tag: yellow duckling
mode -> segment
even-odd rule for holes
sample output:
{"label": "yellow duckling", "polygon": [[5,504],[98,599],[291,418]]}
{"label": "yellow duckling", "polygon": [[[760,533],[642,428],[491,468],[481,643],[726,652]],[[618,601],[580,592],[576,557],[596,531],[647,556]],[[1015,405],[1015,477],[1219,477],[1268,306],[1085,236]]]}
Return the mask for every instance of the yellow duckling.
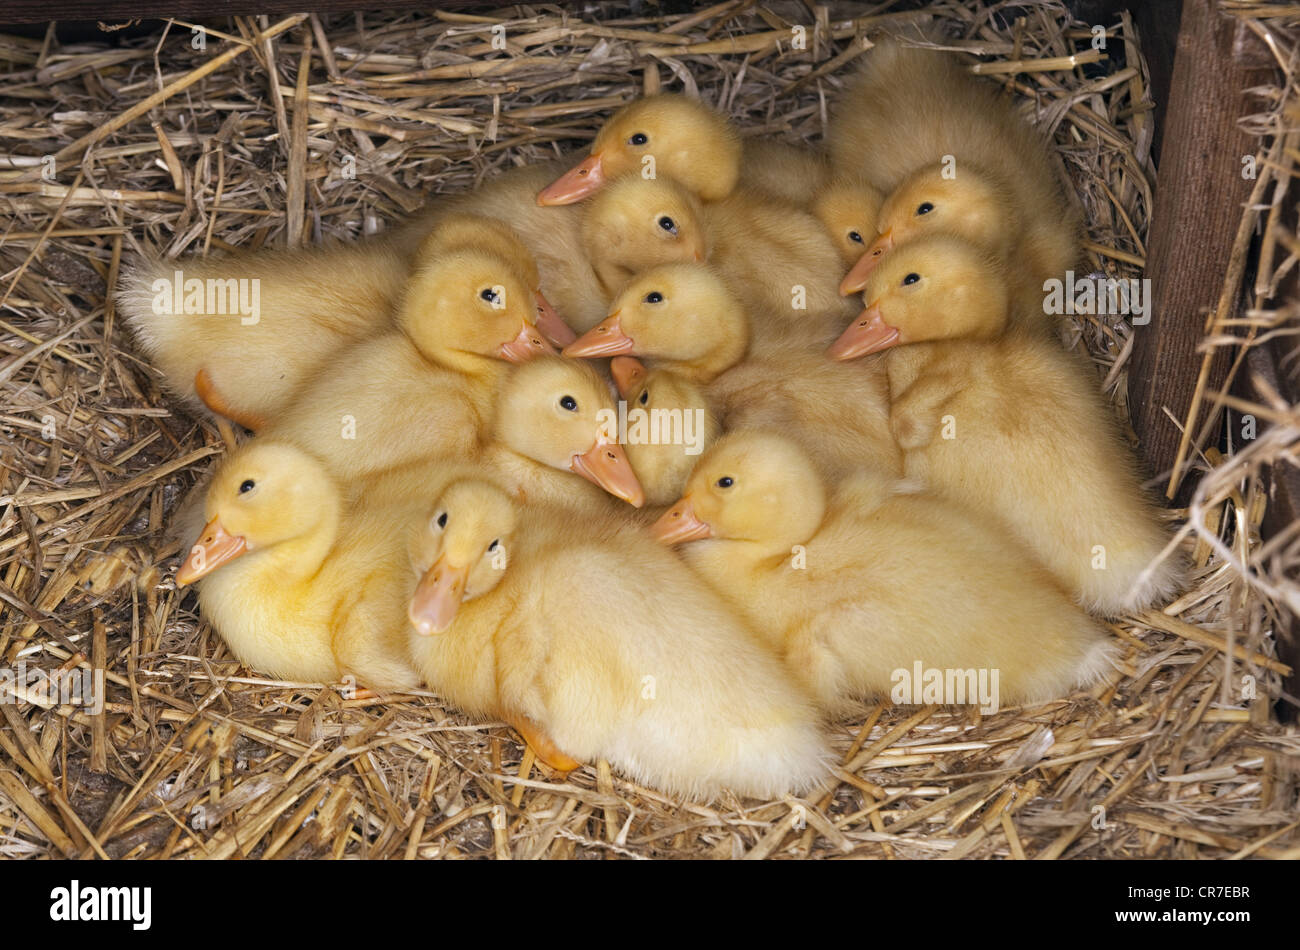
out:
{"label": "yellow duckling", "polygon": [[499,392],[491,429],[493,440],[484,450],[481,462],[496,482],[507,486],[523,501],[589,508],[606,506],[605,492],[638,508],[645,503],[645,493],[618,438],[618,415],[608,383],[589,365],[555,357],[540,357],[516,368]]}
{"label": "yellow duckling", "polygon": [[888,355],[888,376],[892,398],[891,427],[904,454],[906,473],[971,509],[997,516],[1086,608],[1108,615],[1148,607],[1175,591],[1180,583],[1180,566],[1171,558],[1147,572],[1169,541],[1137,477],[1135,462],[1100,395],[1091,369],[1078,357],[1031,332],[1011,327],[1006,272],[999,260],[969,243],[944,234],[915,239],[889,254],[872,275],[865,297],[871,304],[832,347],[831,356],[843,360],[896,347]]}
{"label": "yellow duckling", "polygon": [[565,323],[543,292],[539,269],[535,259],[518,234],[509,224],[479,214],[466,212],[450,212],[439,217],[436,228],[424,237],[416,247],[413,256],[413,266],[457,250],[478,249],[493,255],[515,267],[528,286],[534,290],[537,309],[536,327],[555,347],[561,347],[577,338],[571,328]]}
{"label": "yellow duckling", "polygon": [[637,356],[705,387],[705,394],[725,429],[768,428],[792,433],[818,461],[828,479],[836,480],[867,465],[893,471],[901,467],[901,458],[889,428],[888,383],[882,363],[849,367],[832,363],[795,327],[769,339],[769,345],[745,357],[747,314],[724,281],[706,264],[681,264],[652,269],[634,279],[614,303],[615,313],[564,350],[568,356]]}
{"label": "yellow duckling", "polygon": [[954,56],[885,41],[864,57],[865,67],[844,94],[828,132],[833,163],[840,172],[863,174],[888,197],[876,223],[877,237],[843,282],[842,293],[860,292],[875,263],[892,248],[926,232],[949,231],[990,249],[1022,275],[1013,291],[1025,302],[1041,300],[1043,280],[1060,276],[1079,261],[1080,225],[1076,211],[1067,201],[1044,138],[1023,120],[1015,106],[993,85],[971,75]]}
{"label": "yellow duckling", "polygon": [[637,175],[619,179],[603,189],[583,206],[582,236],[585,253],[597,275],[605,303],[611,300],[635,274],[648,268],[676,261],[703,261],[708,254],[709,247],[700,203],[685,187],[669,178],[643,179]]}
{"label": "yellow duckling", "polygon": [[610,370],[626,410],[628,435],[625,445],[627,456],[645,492],[646,501],[653,506],[667,505],[678,497],[700,455],[720,434],[720,427],[701,387],[679,374],[663,368],[648,370],[639,360],[618,355],[611,360]]}
{"label": "yellow duckling", "polygon": [[371,689],[402,689],[417,685],[419,678],[408,657],[406,615],[409,591],[402,525],[410,522],[412,509],[399,507],[346,510],[343,490],[319,461],[295,446],[258,439],[232,454],[217,470],[206,495],[207,524],[176,576],[178,585],[202,581],[199,590],[200,608],[243,664],[271,676],[313,682],[337,682],[350,673]]}
{"label": "yellow duckling", "polygon": [[318,454],[336,476],[348,479],[430,456],[475,453],[490,415],[496,388],[507,372],[507,361],[520,362],[552,350],[537,329],[533,290],[499,258],[477,251],[461,251],[438,258],[412,276],[399,310],[397,330],[351,346],[308,383],[295,401],[262,431],[268,438],[292,442]]}
{"label": "yellow duckling", "polygon": [[828,158],[823,150],[765,138],[744,139],[739,179],[749,187],[796,206],[806,207],[824,186],[830,174]]}
{"label": "yellow duckling", "polygon": [[880,193],[863,179],[838,177],[817,191],[812,200],[812,211],[828,231],[844,265],[850,268],[861,259],[876,235],[876,225],[884,199]]}
{"label": "yellow duckling", "polygon": [[827,772],[827,749],[812,706],[746,626],[679,561],[637,529],[599,518],[576,524],[568,511],[529,506],[525,518],[508,495],[483,482],[463,481],[451,484],[411,537],[411,560],[420,577],[410,604],[410,651],[429,686],[471,715],[503,718],[517,728],[542,760],[563,771],[603,757],[634,780],[683,797],[713,796],[724,787],[743,795],[768,798],[811,790]]}
{"label": "yellow duckling", "polygon": [[632,174],[650,178],[667,176],[680,182],[705,203],[728,197],[738,181],[743,150],[738,135],[725,116],[701,102],[676,94],[660,94],[637,100],[619,110],[604,123],[593,142],[589,156],[537,193],[537,204],[545,206],[567,205],[581,200],[615,179]]}
{"label": "yellow duckling", "polygon": [[340,348],[370,336],[390,324],[393,307],[410,270],[405,255],[384,240],[369,240],[353,245],[336,245],[296,251],[269,250],[179,261],[150,259],[124,271],[117,299],[124,320],[147,357],[163,371],[166,387],[197,410],[201,405],[256,430],[288,403],[290,395]]}
{"label": "yellow duckling", "polygon": [[683,498],[655,524],[654,534],[667,544],[695,540],[685,550],[689,563],[759,627],[823,706],[836,712],[850,699],[886,695],[916,667],[973,673],[989,691],[977,699],[972,678],[970,696],[942,696],[940,702],[1006,704],[1053,699],[1099,676],[1113,650],[1097,624],[1075,607],[1050,577],[995,526],[985,524],[937,496],[913,492],[889,476],[866,472],[845,480],[829,498],[809,457],[792,442],[771,433],[747,432],[724,436],[697,466]]}

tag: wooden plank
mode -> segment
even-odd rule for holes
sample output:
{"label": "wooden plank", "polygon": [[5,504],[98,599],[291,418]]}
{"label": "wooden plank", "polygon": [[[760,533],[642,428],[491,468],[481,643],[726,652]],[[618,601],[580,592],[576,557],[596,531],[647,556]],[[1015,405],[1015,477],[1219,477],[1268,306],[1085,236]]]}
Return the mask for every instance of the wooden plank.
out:
{"label": "wooden plank", "polygon": [[[1196,349],[1204,334],[1207,317],[1218,304],[1243,208],[1253,183],[1241,177],[1242,155],[1255,154],[1255,142],[1236,125],[1247,106],[1243,91],[1263,78],[1258,68],[1242,63],[1233,53],[1239,24],[1218,15],[1214,0],[1189,0],[1184,4],[1168,104],[1168,114],[1148,248],[1146,276],[1152,280],[1151,323],[1136,328],[1128,386],[1134,426],[1150,469],[1156,474],[1170,471],[1178,454],[1181,424],[1192,405],[1201,361]],[[1205,391],[1214,391],[1224,383],[1228,355],[1225,349],[1209,365]]]}

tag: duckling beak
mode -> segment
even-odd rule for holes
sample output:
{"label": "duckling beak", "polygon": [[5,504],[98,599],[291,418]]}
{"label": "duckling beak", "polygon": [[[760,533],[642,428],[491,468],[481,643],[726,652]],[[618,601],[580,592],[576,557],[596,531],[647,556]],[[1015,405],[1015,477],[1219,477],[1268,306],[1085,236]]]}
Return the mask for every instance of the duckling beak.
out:
{"label": "duckling beak", "polygon": [[558,348],[562,348],[576,339],[576,334],[562,319],[539,288],[536,292],[537,311],[536,326],[544,335],[551,344]]}
{"label": "duckling beak", "polygon": [[711,527],[696,516],[689,496],[685,496],[659,518],[650,529],[651,536],[659,542],[670,545],[713,537]]}
{"label": "duckling beak", "polygon": [[563,350],[563,355],[567,357],[592,357],[631,353],[636,348],[633,339],[623,332],[620,323],[620,311],[616,311]]}
{"label": "duckling beak", "polygon": [[540,354],[555,354],[556,350],[546,341],[539,329],[531,324],[524,322],[518,336],[498,347],[498,355],[501,359],[516,363],[523,363]]}
{"label": "duckling beak", "polygon": [[453,567],[444,553],[424,574],[417,585],[408,608],[408,618],[419,633],[426,635],[445,632],[454,620],[463,597],[470,571],[469,567]]}
{"label": "duckling beak", "polygon": [[899,342],[900,331],[885,322],[878,301],[864,311],[843,333],[828,350],[828,354],[832,359],[842,361],[848,360],[889,348]]}
{"label": "duckling beak", "polygon": [[248,550],[245,538],[233,536],[224,529],[218,518],[213,518],[204,528],[199,539],[194,545],[176,574],[176,583],[180,586],[188,585],[200,579],[224,564],[242,555]]}
{"label": "duckling beak", "polygon": [[616,497],[638,508],[645,503],[645,494],[621,445],[598,439],[586,453],[572,457],[570,469]]}
{"label": "duckling beak", "polygon": [[557,179],[538,193],[537,202],[539,206],[552,206],[572,204],[601,188],[607,182],[600,154],[593,154]]}
{"label": "duckling beak", "polygon": [[841,282],[840,295],[845,296],[862,291],[866,287],[868,279],[885,254],[894,246],[891,229],[879,236],[876,240],[861,256]]}
{"label": "duckling beak", "polygon": [[646,369],[640,361],[632,357],[624,356],[617,356],[611,360],[610,367],[611,373],[621,398],[627,399],[634,390],[646,376]]}

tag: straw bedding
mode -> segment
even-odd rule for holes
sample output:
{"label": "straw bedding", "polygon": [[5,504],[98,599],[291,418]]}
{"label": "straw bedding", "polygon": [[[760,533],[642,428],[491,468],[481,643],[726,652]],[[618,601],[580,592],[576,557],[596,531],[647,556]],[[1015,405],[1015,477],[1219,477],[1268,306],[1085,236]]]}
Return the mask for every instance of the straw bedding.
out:
{"label": "straw bedding", "polygon": [[[1275,425],[1228,460],[1213,452],[1192,512],[1170,511],[1196,564],[1193,589],[1164,610],[1110,625],[1124,652],[1121,667],[1101,686],[1050,704],[998,712],[870,705],[832,726],[841,763],[833,795],[818,800],[679,802],[625,782],[600,763],[561,781],[521,762],[521,748],[502,723],[472,723],[424,691],[393,701],[347,699],[335,686],[270,681],[240,667],[172,580],[179,547],[165,532],[176,503],[225,446],[220,432],[166,400],[155,372],[133,352],[110,300],[124,257],[149,246],[182,253],[354,238],[412,212],[430,193],[463,191],[502,169],[580,148],[612,108],[645,90],[680,89],[720,105],[750,133],[815,143],[864,35],[929,16],[1050,135],[1088,221],[1094,266],[1116,277],[1140,276],[1153,184],[1151,107],[1132,22],[1109,22],[1104,52],[1059,3],[806,6],[732,1],[686,14],[608,6],[593,15],[545,5],[455,13],[228,20],[208,24],[207,49],[195,49],[190,23],[74,44],[1,35],[0,202],[6,210],[0,247],[0,666],[104,670],[107,705],[98,717],[12,682],[0,688],[0,856],[178,857],[1153,857],[1300,856],[1300,734],[1272,718],[1286,668],[1274,658],[1275,603],[1299,601],[1289,547],[1260,550],[1264,465],[1294,455],[1300,415],[1284,402],[1252,408]],[[1255,98],[1263,175],[1257,214],[1274,248],[1259,286],[1293,266],[1300,242],[1273,213],[1292,187],[1295,90],[1281,68],[1277,86]],[[1122,416],[1131,329],[1118,317],[1079,317],[1076,331]],[[1290,65],[1300,33],[1297,9],[1260,20],[1256,3],[1224,5],[1271,39],[1280,64]],[[1262,335],[1295,319],[1290,305],[1248,314]],[[806,49],[792,48],[793,23],[806,26]]]}

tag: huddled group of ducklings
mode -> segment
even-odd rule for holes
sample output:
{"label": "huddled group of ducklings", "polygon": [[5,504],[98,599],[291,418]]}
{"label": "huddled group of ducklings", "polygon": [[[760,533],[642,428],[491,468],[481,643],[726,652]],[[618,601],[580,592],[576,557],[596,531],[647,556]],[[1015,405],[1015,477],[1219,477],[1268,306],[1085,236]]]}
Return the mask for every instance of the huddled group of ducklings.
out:
{"label": "huddled group of ducklings", "polygon": [[[178,262],[144,261],[125,280],[120,304],[138,341],[179,395],[256,433],[220,464],[188,518],[197,537],[176,578],[197,585],[201,609],[243,664],[272,676],[396,691],[423,683],[468,714],[510,722],[542,762],[562,772],[604,758],[633,780],[683,796],[803,794],[823,783],[832,762],[822,722],[859,698],[888,698],[898,669],[997,670],[1002,705],[1060,698],[1108,670],[1114,647],[1095,616],[1146,608],[1178,588],[1179,564],[1161,556],[1168,540],[1089,364],[1066,350],[1043,304],[1045,281],[1077,266],[1079,229],[1043,142],[998,89],[972,76],[952,54],[881,40],[837,101],[824,150],[742,139],[721,114],[683,95],[649,95],[612,115],[581,162],[520,167],[360,244],[180,261],[186,280],[260,279],[260,316],[174,314],[154,305],[157,284]],[[623,437],[636,410],[697,423],[690,440]]]}

